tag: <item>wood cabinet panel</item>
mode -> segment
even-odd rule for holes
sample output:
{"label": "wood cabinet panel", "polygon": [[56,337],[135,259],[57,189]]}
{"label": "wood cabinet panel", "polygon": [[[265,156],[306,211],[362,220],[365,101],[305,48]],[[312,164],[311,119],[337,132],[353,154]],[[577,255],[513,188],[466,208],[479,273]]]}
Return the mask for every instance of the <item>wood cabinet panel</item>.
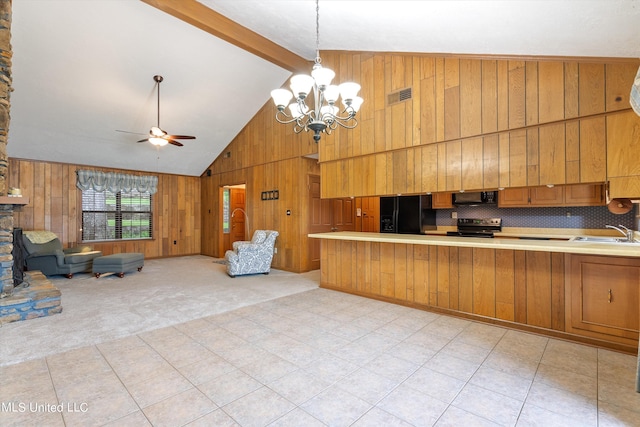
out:
{"label": "wood cabinet panel", "polygon": [[460,59],[460,137],[465,137],[479,135],[482,133],[482,84],[483,80],[482,73],[482,61],[473,59]]}
{"label": "wood cabinet panel", "polygon": [[604,185],[600,184],[582,184],[578,185],[571,185],[565,186],[565,190],[564,197],[565,195],[564,206],[604,206],[605,204]]}
{"label": "wood cabinet panel", "polygon": [[528,188],[507,188],[498,192],[498,207],[502,208],[505,207],[521,207],[529,205],[529,192]]}
{"label": "wood cabinet panel", "polygon": [[482,189],[495,189],[500,187],[500,175],[499,162],[500,158],[499,147],[499,135],[491,135],[489,136],[485,136],[483,140],[483,151],[482,170],[483,182]]}
{"label": "wood cabinet panel", "polygon": [[606,160],[607,156],[606,128],[605,118],[601,117],[594,117],[596,118],[580,119],[580,138],[579,138],[580,152],[579,156],[580,162],[580,182],[604,182],[607,178],[607,164]]}
{"label": "wood cabinet panel", "polygon": [[528,251],[526,254],[526,286],[527,324],[550,329],[551,325],[551,257],[550,253],[542,252],[532,252]]}
{"label": "wood cabinet panel", "polygon": [[565,127],[564,123],[560,123],[551,125],[541,126],[539,130],[539,185],[556,184],[564,184],[566,181],[565,168],[566,164],[565,141]]}
{"label": "wood cabinet panel", "polygon": [[[461,171],[461,187],[457,189],[471,190],[482,189],[483,185],[483,164],[484,154],[483,139],[480,137],[462,140],[461,147],[462,158]],[[456,188],[449,188],[452,190],[456,190]]]}
{"label": "wood cabinet panel", "polygon": [[[344,245],[330,245],[330,240],[323,240],[321,285],[372,296],[380,296],[414,306],[430,307],[468,314],[478,320],[497,319],[538,328],[536,332],[547,331],[584,333],[571,325],[571,298],[571,292],[566,289],[568,282],[569,255],[545,252],[504,250],[382,243],[371,243],[371,248],[354,242]],[[635,260],[631,270],[615,270],[610,274],[626,283],[621,287],[612,287],[613,295],[620,301],[622,292],[634,301],[635,314],[614,315],[610,313],[590,312],[588,326],[605,322],[616,329],[626,330],[631,323],[637,326],[625,341],[616,341],[628,345],[637,344],[637,338],[640,279],[640,260]],[[596,274],[597,268],[586,272],[592,289],[609,283],[604,276]],[[328,270],[340,271],[353,263],[350,269],[360,274],[330,274]],[[589,336],[602,338],[603,334],[587,330]],[[369,270],[369,284],[362,282],[361,277],[367,275]],[[616,262],[602,261],[617,266]],[[630,265],[622,263],[625,269]],[[620,258],[607,257],[616,260]]]}
{"label": "wood cabinet panel", "polygon": [[498,106],[497,61],[493,60],[482,60],[482,70],[481,97],[482,103],[481,107],[482,125],[482,133],[490,133],[498,131],[497,125],[498,121]]}
{"label": "wood cabinet panel", "polygon": [[454,141],[445,143],[446,156],[445,171],[445,176],[446,182],[445,191],[457,191],[462,189],[461,173],[462,171],[462,158],[461,141]]}
{"label": "wood cabinet panel", "polygon": [[607,173],[608,177],[622,177],[640,175],[640,163],[637,159],[640,152],[640,118],[631,111],[628,112],[610,115],[606,117],[607,140]]}
{"label": "wood cabinet panel", "polygon": [[508,94],[508,103],[509,119],[508,126],[512,129],[522,127],[526,125],[525,90],[525,61],[508,61],[508,85],[509,89]]}
{"label": "wood cabinet panel", "polygon": [[514,250],[496,250],[495,259],[495,290],[496,296],[495,300],[496,318],[509,321],[514,321],[515,307],[514,301],[515,297],[514,289],[515,279]]}
{"label": "wood cabinet panel", "polygon": [[568,271],[566,293],[566,318],[567,330],[574,333],[631,344],[637,343],[640,326],[640,260],[633,258],[625,258],[579,255],[567,255]]}
{"label": "wood cabinet panel", "polygon": [[438,191],[438,145],[434,144],[430,144],[416,149],[421,151],[420,161],[421,173],[421,192],[433,192]]}
{"label": "wood cabinet panel", "polygon": [[449,209],[453,208],[452,196],[452,192],[444,192],[440,193],[432,193],[432,208],[437,209]]}
{"label": "wood cabinet panel", "polygon": [[629,105],[630,89],[629,82],[634,80],[638,68],[638,64],[620,63],[605,64],[605,72],[606,76],[605,85],[605,102],[606,111],[614,111],[626,109]]}
{"label": "wood cabinet panel", "polygon": [[495,317],[496,311],[496,284],[495,249],[485,249],[473,248],[473,313],[490,317]]}
{"label": "wood cabinet panel", "polygon": [[498,207],[521,207],[536,206],[540,207],[569,206],[599,206],[604,205],[604,186],[601,184],[575,184],[577,185],[548,187],[546,186],[504,189],[498,193]]}
{"label": "wood cabinet panel", "polygon": [[530,206],[562,206],[564,202],[564,186],[558,186],[551,187],[544,186],[532,187],[529,190]]}
{"label": "wood cabinet panel", "polygon": [[459,69],[460,60],[456,58],[444,58],[444,65],[444,140],[450,140],[460,137],[460,73]]}
{"label": "wood cabinet panel", "polygon": [[526,130],[520,130],[518,131],[513,131],[509,133],[509,182],[508,186],[513,187],[527,186],[527,134]]}
{"label": "wood cabinet panel", "polygon": [[542,61],[538,63],[538,93],[539,102],[538,107],[540,123],[548,123],[564,119],[565,115],[565,107],[564,96],[558,96],[558,94],[563,94],[565,89],[564,73],[565,73],[563,62]]}
{"label": "wood cabinet panel", "polygon": [[586,116],[603,112],[605,108],[605,68],[604,64],[592,63],[579,63],[579,112],[580,116]]}

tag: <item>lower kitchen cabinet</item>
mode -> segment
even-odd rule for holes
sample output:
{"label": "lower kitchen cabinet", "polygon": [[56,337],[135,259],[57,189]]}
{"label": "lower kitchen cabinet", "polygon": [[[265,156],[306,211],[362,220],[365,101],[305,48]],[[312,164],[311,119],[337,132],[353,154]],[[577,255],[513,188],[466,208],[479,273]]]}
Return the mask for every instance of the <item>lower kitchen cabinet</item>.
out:
{"label": "lower kitchen cabinet", "polygon": [[567,255],[568,263],[566,294],[566,316],[567,332],[630,344],[637,343],[640,326],[640,259],[601,256],[579,255]]}
{"label": "lower kitchen cabinet", "polygon": [[632,352],[638,347],[640,299],[640,258],[568,254],[555,252],[381,242],[326,239],[322,241],[321,260],[321,286],[416,307],[433,310],[564,338]]}

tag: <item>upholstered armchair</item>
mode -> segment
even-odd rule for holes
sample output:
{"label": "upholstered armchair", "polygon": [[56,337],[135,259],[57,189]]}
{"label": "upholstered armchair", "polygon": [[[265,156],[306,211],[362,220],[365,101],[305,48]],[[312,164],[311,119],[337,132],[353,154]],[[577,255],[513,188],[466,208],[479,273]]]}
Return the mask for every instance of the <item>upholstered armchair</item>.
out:
{"label": "upholstered armchair", "polygon": [[226,252],[225,257],[227,268],[227,273],[230,277],[234,277],[238,275],[255,274],[269,274],[273,256],[276,237],[280,234],[276,231],[268,230],[256,230],[250,242],[244,241],[234,242],[233,249]]}
{"label": "upholstered armchair", "polygon": [[79,272],[91,272],[94,258],[102,256],[102,252],[92,250],[92,247],[87,245],[63,249],[61,242],[54,233],[47,231],[25,231],[22,238],[24,247],[26,266],[27,270],[39,270],[45,275],[64,275],[68,278],[72,278],[73,274]]}

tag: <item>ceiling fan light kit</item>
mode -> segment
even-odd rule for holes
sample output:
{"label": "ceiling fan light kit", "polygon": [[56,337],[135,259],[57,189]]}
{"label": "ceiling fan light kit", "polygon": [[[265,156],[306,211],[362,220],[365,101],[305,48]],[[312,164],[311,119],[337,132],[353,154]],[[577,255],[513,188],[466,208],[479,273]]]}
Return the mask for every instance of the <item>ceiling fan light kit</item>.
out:
{"label": "ceiling fan light kit", "polygon": [[[332,85],[331,82],[336,73],[330,69],[322,67],[319,51],[319,9],[318,0],[316,0],[316,59],[310,76],[302,74],[294,75],[290,80],[291,91],[283,88],[272,90],[271,95],[277,109],[275,117],[278,122],[284,124],[293,123],[295,133],[310,130],[314,132],[313,138],[317,143],[321,138],[321,133],[329,134],[339,126],[349,129],[355,128],[358,123],[355,116],[364,100],[357,95],[361,85],[351,82],[346,82],[339,85]],[[311,92],[313,93],[313,110],[308,107],[305,101]],[[341,96],[344,109],[341,116],[339,108],[335,105]],[[295,96],[295,102],[289,103]]]}
{"label": "ceiling fan light kit", "polygon": [[157,126],[151,126],[148,137],[138,141],[138,143],[149,142],[153,145],[158,147],[170,144],[177,146],[183,146],[182,142],[176,141],[179,139],[196,139],[196,136],[182,135],[170,135],[160,127],[160,83],[164,80],[162,76],[156,75],[152,79],[156,82],[157,98]]}

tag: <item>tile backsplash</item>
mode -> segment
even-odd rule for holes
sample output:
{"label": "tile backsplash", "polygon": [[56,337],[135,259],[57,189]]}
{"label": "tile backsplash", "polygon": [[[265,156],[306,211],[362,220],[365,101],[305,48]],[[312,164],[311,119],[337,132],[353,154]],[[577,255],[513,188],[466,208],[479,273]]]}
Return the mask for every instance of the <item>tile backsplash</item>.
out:
{"label": "tile backsplash", "polygon": [[621,215],[610,213],[606,206],[586,207],[560,207],[538,208],[499,208],[494,205],[482,205],[480,206],[460,206],[455,209],[438,209],[436,216],[436,225],[441,226],[456,226],[456,219],[451,218],[451,212],[457,212],[459,218],[503,218],[503,227],[538,228],[562,228],[595,229],[604,228],[606,224],[617,225],[621,224],[632,229],[636,229],[636,218],[637,206],[628,213]]}

